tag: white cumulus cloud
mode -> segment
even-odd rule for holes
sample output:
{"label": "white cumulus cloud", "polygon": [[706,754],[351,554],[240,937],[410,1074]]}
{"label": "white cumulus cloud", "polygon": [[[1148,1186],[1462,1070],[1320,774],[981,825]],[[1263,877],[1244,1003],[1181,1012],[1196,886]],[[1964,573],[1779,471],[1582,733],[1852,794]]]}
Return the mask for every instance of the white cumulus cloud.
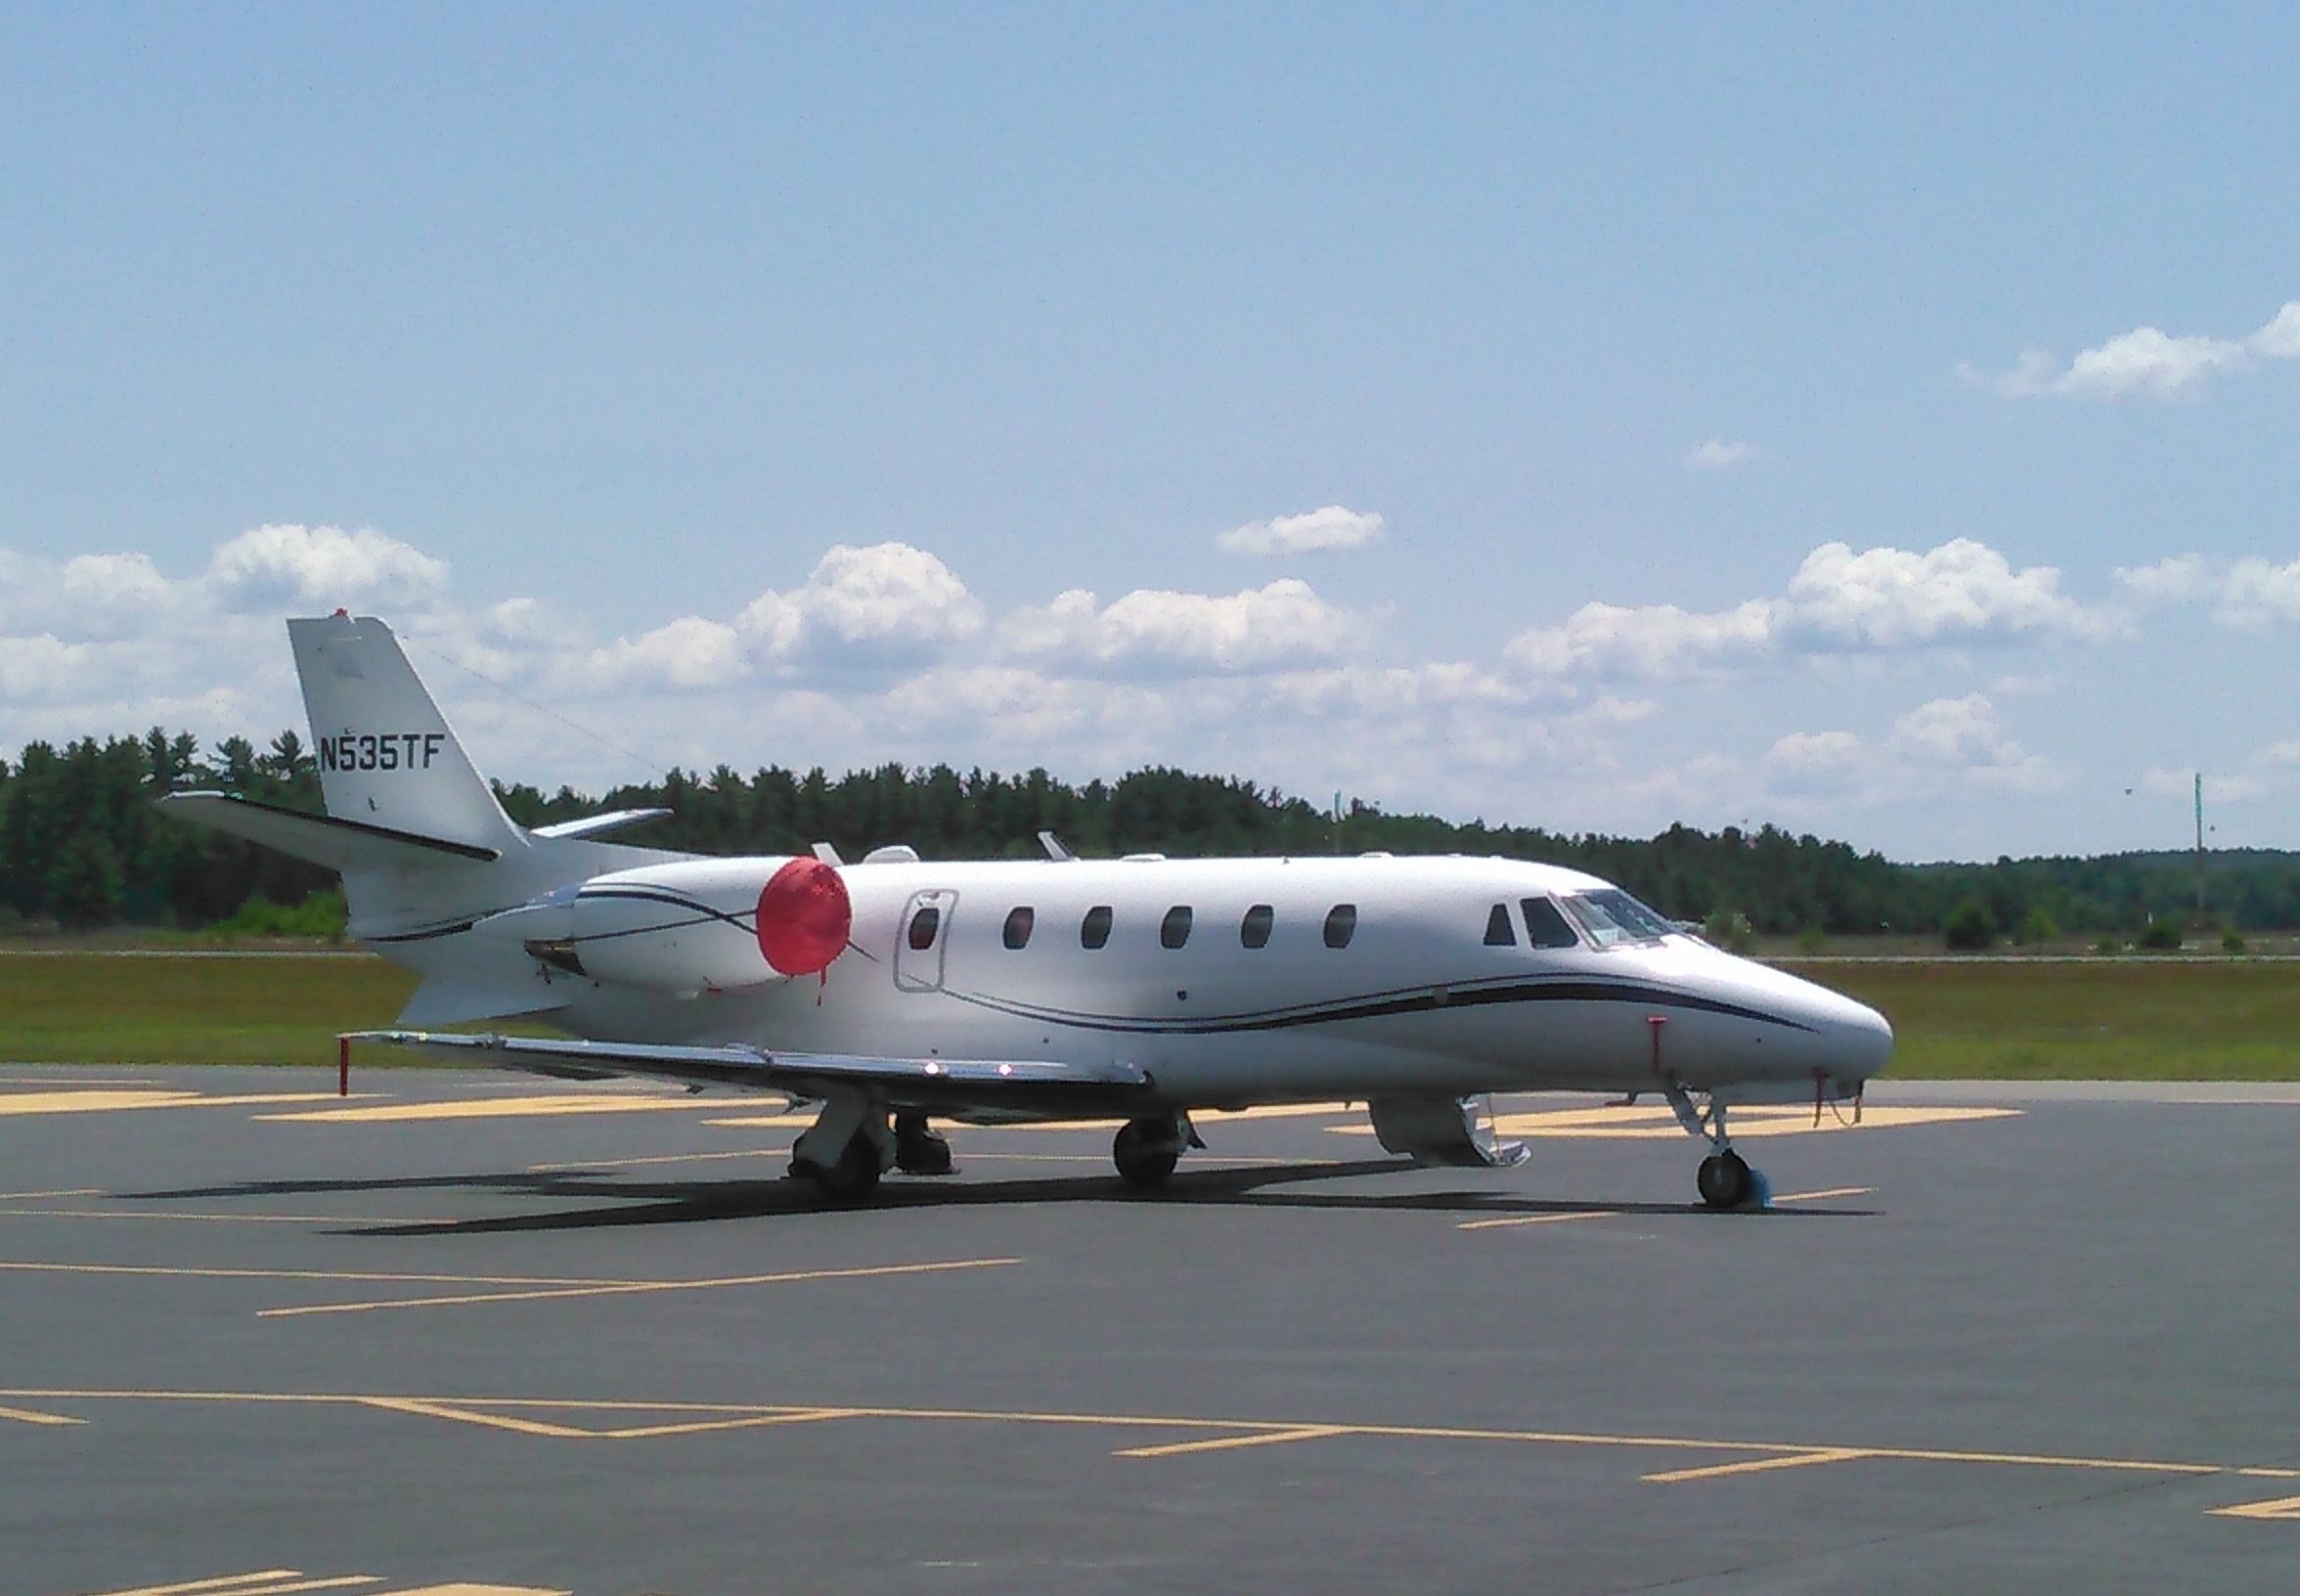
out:
{"label": "white cumulus cloud", "polygon": [[1714,673],[1791,655],[1885,650],[2043,638],[2096,641],[2117,635],[2123,623],[2114,613],[2083,604],[2061,592],[2059,571],[2044,565],[2015,569],[2003,554],[1971,539],[1956,539],[1924,553],[1881,547],[1857,552],[1843,542],[1827,543],[1808,554],[1779,597],[1751,598],[1722,611],[1691,611],[1668,603],[1628,607],[1600,602],[1585,603],[1560,626],[1521,632],[1505,645],[1506,658],[1535,676],[1590,675],[1659,679]]}
{"label": "white cumulus cloud", "polygon": [[2077,353],[2064,368],[2044,351],[2026,350],[2012,370],[1992,381],[1999,391],[2012,397],[2057,396],[2114,400],[2135,397],[2173,397],[2191,393],[2215,376],[2248,369],[2260,361],[2300,359],[2300,300],[2285,303],[2266,324],[2248,334],[2233,337],[2193,334],[2174,335],[2152,326],[2140,326]]}
{"label": "white cumulus cloud", "polygon": [[1522,632],[1505,644],[1505,657],[1535,675],[1582,674],[1666,679],[1747,662],[1764,653],[1773,642],[1776,606],[1769,600],[1753,599],[1732,609],[1718,612],[1691,612],[1673,604],[1627,607],[1599,602],[1584,604],[1561,626]]}
{"label": "white cumulus cloud", "polygon": [[1002,635],[1007,651],[1017,656],[1068,664],[1076,669],[1161,674],[1228,674],[1262,671],[1330,659],[1342,651],[1354,624],[1350,613],[1322,599],[1307,583],[1288,578],[1227,596],[1137,589],[1104,605],[1087,590],[1067,590],[1046,605],[1021,609],[1008,618]]}
{"label": "white cumulus cloud", "polygon": [[1311,511],[1242,524],[1220,534],[1216,542],[1224,553],[1248,555],[1293,554],[1349,550],[1381,538],[1386,525],[1381,513],[1353,511],[1340,505],[1330,505]]}
{"label": "white cumulus cloud", "polygon": [[2190,554],[2168,558],[2146,566],[2117,569],[2114,580],[2135,599],[2144,603],[2212,603],[2215,619],[2228,626],[2259,627],[2279,623],[2300,623],[2300,557],[2281,564],[2258,555],[2224,561]]}
{"label": "white cumulus cloud", "polygon": [[1690,468],[1714,470],[1728,468],[1745,464],[1756,458],[1760,452],[1749,442],[1710,438],[1698,445],[1687,454],[1683,463]]}
{"label": "white cumulus cloud", "polygon": [[940,557],[906,543],[889,542],[863,547],[836,545],[822,555],[801,588],[762,595],[743,610],[736,623],[768,658],[828,664],[890,665],[931,659],[982,633],[987,623],[983,606]]}
{"label": "white cumulus cloud", "polygon": [[282,523],[259,526],[221,545],[211,558],[205,580],[229,608],[261,611],[294,607],[418,606],[435,599],[446,586],[447,563],[376,530]]}
{"label": "white cumulus cloud", "polygon": [[733,627],[700,617],[686,616],[634,638],[623,638],[588,655],[589,678],[600,687],[657,687],[684,689],[723,687],[740,680],[747,674],[748,660],[742,637]]}
{"label": "white cumulus cloud", "polygon": [[2015,570],[2002,554],[1974,540],[1958,538],[1923,554],[1881,546],[1857,553],[1841,541],[1823,545],[1808,554],[1788,586],[1785,632],[1793,640],[1818,641],[1842,647],[1883,648],[2026,635],[2086,639],[2113,634],[2114,619],[2064,596],[2057,569],[2039,565]]}

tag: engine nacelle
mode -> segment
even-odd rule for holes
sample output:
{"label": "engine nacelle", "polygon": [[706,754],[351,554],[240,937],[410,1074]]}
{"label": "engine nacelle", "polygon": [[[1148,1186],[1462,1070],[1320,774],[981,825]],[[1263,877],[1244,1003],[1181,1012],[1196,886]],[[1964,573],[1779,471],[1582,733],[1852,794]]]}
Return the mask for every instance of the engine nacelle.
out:
{"label": "engine nacelle", "polygon": [[682,995],[763,986],[824,971],[848,945],[852,924],[851,903],[837,868],[810,857],[684,861],[606,874],[477,922],[473,934],[515,941],[544,964],[594,980]]}

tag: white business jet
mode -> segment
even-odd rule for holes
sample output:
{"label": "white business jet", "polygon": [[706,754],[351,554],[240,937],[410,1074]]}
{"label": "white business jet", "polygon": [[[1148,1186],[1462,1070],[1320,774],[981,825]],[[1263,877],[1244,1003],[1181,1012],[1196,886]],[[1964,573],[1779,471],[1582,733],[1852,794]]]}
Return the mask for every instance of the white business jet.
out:
{"label": "white business jet", "polygon": [[[981,1125],[1089,1117],[1121,1122],[1113,1157],[1126,1181],[1156,1187],[1198,1140],[1191,1112],[1282,1102],[1364,1101],[1383,1147],[1427,1165],[1506,1167],[1526,1157],[1523,1144],[1496,1141],[1482,1100],[1495,1090],[1563,1089],[1663,1098],[1706,1148],[1697,1184],[1704,1202],[1725,1209],[1762,1200],[1762,1181],[1731,1147],[1726,1113],[1737,1103],[1854,1100],[1891,1054],[1891,1028],[1875,1009],[1688,936],[1616,886],[1570,869],[1492,857],[1077,860],[1047,833],[1042,862],[934,863],[894,845],[848,864],[823,844],[810,857],[704,858],[597,840],[665,810],[623,811],[528,830],[509,820],[382,621],[336,615],[288,622],[316,751],[326,815],[292,812],[221,792],[169,795],[166,812],[341,871],[354,938],[424,977],[393,1029],[353,1037],[557,1077],[640,1076],[762,1090],[821,1108],[792,1151],[791,1170],[840,1201],[867,1197],[885,1173],[947,1174],[951,1151],[929,1117]],[[438,1027],[515,1017],[547,1023],[565,1039],[443,1032]]]}

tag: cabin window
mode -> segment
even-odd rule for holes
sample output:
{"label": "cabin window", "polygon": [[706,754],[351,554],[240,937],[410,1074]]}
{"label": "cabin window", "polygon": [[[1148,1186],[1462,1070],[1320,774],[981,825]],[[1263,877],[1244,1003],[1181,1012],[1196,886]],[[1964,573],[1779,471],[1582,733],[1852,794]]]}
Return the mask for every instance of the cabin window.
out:
{"label": "cabin window", "polygon": [[1483,945],[1489,947],[1514,947],[1518,945],[1515,927],[1505,904],[1496,904],[1491,907],[1483,937]]}
{"label": "cabin window", "polygon": [[1264,948],[1269,941],[1274,920],[1273,907],[1265,904],[1252,906],[1246,912],[1241,923],[1241,946],[1250,950]]}
{"label": "cabin window", "polygon": [[1192,927],[1193,911],[1189,906],[1174,906],[1166,912],[1161,925],[1160,938],[1162,946],[1169,950],[1179,950],[1186,944]]}
{"label": "cabin window", "polygon": [[1017,951],[1024,949],[1030,940],[1035,920],[1035,910],[1028,907],[1017,907],[1011,910],[1005,920],[1002,933],[1003,944],[1006,949]]}
{"label": "cabin window", "polygon": [[1113,909],[1108,906],[1096,906],[1088,909],[1083,919],[1081,929],[1081,945],[1087,950],[1098,950],[1104,948],[1110,937],[1113,920]]}
{"label": "cabin window", "polygon": [[1555,903],[1546,898],[1526,898],[1522,904],[1531,946],[1536,949],[1562,949],[1577,947],[1577,937]]}
{"label": "cabin window", "polygon": [[940,927],[941,910],[938,907],[930,905],[920,909],[912,918],[907,933],[908,947],[915,952],[927,952],[933,948]]}
{"label": "cabin window", "polygon": [[1326,917],[1323,930],[1325,946],[1337,950],[1347,948],[1352,939],[1357,919],[1357,909],[1354,904],[1342,904],[1334,907]]}

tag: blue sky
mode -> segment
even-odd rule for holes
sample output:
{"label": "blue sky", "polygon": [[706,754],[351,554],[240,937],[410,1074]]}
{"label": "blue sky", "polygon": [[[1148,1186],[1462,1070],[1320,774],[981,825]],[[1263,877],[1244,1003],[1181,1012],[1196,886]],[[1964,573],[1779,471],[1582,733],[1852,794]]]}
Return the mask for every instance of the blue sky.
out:
{"label": "blue sky", "polygon": [[2300,715],[2288,691],[2300,627],[2300,14],[2274,8],[1322,8],[239,9],[185,7],[0,14],[0,743],[168,721],[214,734],[296,720],[279,616],[340,602],[385,614],[410,636],[485,766],[508,777],[597,783],[634,772],[548,710],[659,761],[1039,763],[1076,777],[1166,761],[1459,816],[1614,831],[1771,820],[1915,859],[2178,844],[2190,770],[2207,773],[2217,840],[2300,847]]}

